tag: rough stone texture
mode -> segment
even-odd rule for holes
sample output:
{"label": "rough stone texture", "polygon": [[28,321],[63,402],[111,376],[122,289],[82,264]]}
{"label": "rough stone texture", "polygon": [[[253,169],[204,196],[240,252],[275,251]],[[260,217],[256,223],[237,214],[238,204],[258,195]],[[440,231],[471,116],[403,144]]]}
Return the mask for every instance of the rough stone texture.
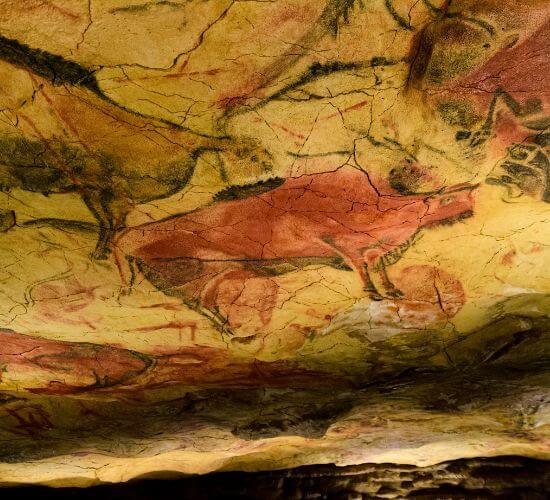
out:
{"label": "rough stone texture", "polygon": [[550,243],[549,76],[550,4],[545,0],[173,0],[19,0],[0,4],[0,482],[81,485],[123,480],[158,471],[201,473],[219,470],[260,470],[318,464],[390,463],[429,466],[452,459],[510,454],[548,460],[548,376],[550,309]]}
{"label": "rough stone texture", "polygon": [[96,486],[86,489],[73,488],[53,489],[46,487],[21,487],[8,490],[10,496],[13,500],[32,498],[63,500],[68,499],[93,499],[102,496],[117,500],[131,499],[137,500],[176,495],[187,498],[199,499],[263,499],[268,500],[335,499],[412,498],[445,500],[471,498],[479,499],[544,500],[550,487],[550,468],[547,462],[519,457],[504,456],[490,459],[463,459],[427,467],[387,464],[338,467],[328,465],[303,467],[294,469],[249,473],[237,472],[185,477],[177,479],[166,473],[157,473],[141,480],[121,484]]}

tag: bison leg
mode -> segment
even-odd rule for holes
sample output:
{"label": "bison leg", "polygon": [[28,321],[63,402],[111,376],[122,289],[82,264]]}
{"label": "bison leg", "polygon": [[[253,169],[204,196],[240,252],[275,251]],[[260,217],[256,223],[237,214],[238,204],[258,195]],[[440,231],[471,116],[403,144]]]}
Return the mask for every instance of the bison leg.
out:
{"label": "bison leg", "polygon": [[378,301],[383,300],[383,297],[378,290],[371,276],[370,270],[367,264],[364,265],[365,277],[365,285],[364,290],[369,293],[370,299]]}
{"label": "bison leg", "polygon": [[[226,261],[205,261],[194,258],[182,258],[169,261],[155,260],[147,261],[134,257],[132,262],[147,280],[168,296],[178,297],[186,307],[196,312],[211,322],[214,327],[223,334],[232,335],[228,320],[217,310],[215,302],[215,290],[210,291],[209,284],[227,272],[230,265],[234,270],[237,264]],[[131,274],[125,272],[126,283],[132,280]],[[124,256],[120,260],[124,265]],[[123,265],[123,270],[127,269]]]}
{"label": "bison leg", "polygon": [[332,240],[326,238],[322,241],[331,246],[335,253],[339,256],[354,270],[358,273],[364,285],[364,291],[368,292],[371,299],[379,301],[385,297],[398,298],[403,295],[391,282],[386,272],[385,266],[381,260],[377,260],[374,262],[365,263],[365,257],[362,250],[354,250],[354,248],[360,248],[360,245],[347,243],[337,244]]}
{"label": "bison leg", "polygon": [[375,288],[369,276],[362,251],[358,250],[354,250],[354,246],[349,244],[349,242],[336,242],[332,237],[324,237],[321,241],[331,248],[335,255],[339,257],[350,267],[357,272],[366,290],[370,287]]}
{"label": "bison leg", "polygon": [[115,261],[122,283],[120,291],[120,295],[124,296],[126,295],[130,295],[136,279],[137,269],[135,258],[130,255],[123,255],[115,246],[114,258],[115,256]]}
{"label": "bison leg", "polygon": [[[212,310],[217,311],[223,310],[231,328],[239,328],[245,324],[249,327],[254,324],[256,319],[260,321],[262,326],[257,328],[263,328],[271,321],[273,309],[276,305],[279,286],[271,277],[261,276],[261,269],[248,269],[241,263],[229,265],[226,271],[221,273],[214,278],[202,292],[202,304]],[[246,313],[242,312],[244,307]]]}
{"label": "bison leg", "polygon": [[98,222],[99,228],[98,239],[94,250],[91,255],[94,260],[104,260],[108,258],[110,253],[110,245],[114,237],[115,233],[113,226],[113,221],[112,216],[109,215],[105,209],[104,204],[102,204],[97,195],[92,195],[84,194],[82,198],[87,207]]}
{"label": "bison leg", "polygon": [[391,298],[399,298],[403,297],[403,293],[392,283],[387,273],[386,267],[380,259],[379,261],[372,265],[372,269],[367,267],[367,271],[369,274],[369,278],[378,296],[370,296],[375,300],[380,300],[384,297]]}
{"label": "bison leg", "polygon": [[184,305],[209,320],[216,330],[223,334],[233,336],[233,333],[229,325],[228,319],[222,316],[216,308],[212,309],[204,306],[197,300],[186,298],[182,300]]}
{"label": "bison leg", "polygon": [[272,311],[276,304],[278,285],[270,280],[251,281],[247,287],[247,281],[259,278],[258,271],[251,269],[246,269],[242,262],[229,260],[225,261],[201,261],[198,275],[193,277],[191,281],[179,287],[181,291],[185,290],[184,303],[195,311],[208,318],[220,332],[233,335],[232,329],[242,326],[235,322],[234,308],[246,306],[256,310],[262,325],[267,325],[271,319]]}
{"label": "bison leg", "polygon": [[104,260],[108,258],[111,252],[113,242],[117,232],[124,227],[127,213],[126,207],[119,207],[117,218],[113,213],[111,206],[112,200],[96,193],[97,194],[86,194],[82,196],[83,200],[90,211],[98,221],[99,231],[97,243],[92,255],[93,260]]}
{"label": "bison leg", "polygon": [[383,286],[385,290],[385,295],[392,298],[399,298],[403,297],[403,293],[392,283],[388,276],[385,265],[379,272]]}

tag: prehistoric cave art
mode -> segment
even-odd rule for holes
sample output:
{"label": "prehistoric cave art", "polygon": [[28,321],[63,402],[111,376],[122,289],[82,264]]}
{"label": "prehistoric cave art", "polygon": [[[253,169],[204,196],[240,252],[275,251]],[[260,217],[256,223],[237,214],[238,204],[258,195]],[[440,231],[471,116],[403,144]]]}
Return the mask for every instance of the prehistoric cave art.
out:
{"label": "prehistoric cave art", "polygon": [[[14,121],[5,121],[0,146],[0,161],[2,165],[2,189],[8,191],[16,188],[44,194],[77,192],[96,220],[100,233],[92,258],[103,259],[107,257],[115,233],[125,226],[126,216],[135,205],[169,196],[183,189],[191,178],[198,158],[205,152],[213,151],[231,157],[234,169],[246,163],[262,172],[271,169],[269,154],[248,138],[212,137],[169,124],[165,126],[128,111],[110,100],[99,89],[93,73],[75,64],[36,49],[31,49],[13,40],[2,38],[0,42],[5,106],[12,111]],[[22,97],[13,91],[20,85],[26,86],[33,92],[28,98]],[[135,143],[136,135],[141,135],[142,140]]]}
{"label": "prehistoric cave art", "polygon": [[390,462],[426,465],[461,457],[512,454],[548,459],[547,376],[550,276],[547,267],[550,238],[549,82],[550,9],[547,0],[303,0],[47,1],[25,0],[0,7],[0,428],[0,483],[49,482],[67,485],[119,480],[153,472],[203,472],[219,469],[257,469],[332,462],[341,465]]}
{"label": "prehistoric cave art", "polygon": [[533,130],[533,134],[527,137],[524,142],[516,142],[507,147],[507,154],[498,164],[486,179],[487,183],[505,186],[509,191],[509,198],[519,197],[526,194],[544,202],[550,203],[550,161],[548,157],[549,135],[546,131],[546,120],[540,123],[536,121],[527,126]]}
{"label": "prehistoric cave art", "polygon": [[[369,177],[359,170],[343,167],[334,172],[302,176],[284,181],[274,180],[243,188],[245,199],[239,199],[242,191],[232,188],[219,193],[214,205],[185,215],[171,217],[167,220],[136,227],[126,232],[116,243],[116,247],[130,257],[130,264],[137,258],[138,266],[153,283],[166,293],[181,294],[188,305],[196,302],[207,308],[222,329],[227,320],[215,316],[219,308],[216,299],[223,281],[239,281],[242,290],[250,278],[264,276],[270,284],[268,295],[263,283],[257,283],[257,293],[253,296],[264,324],[269,322],[271,311],[276,304],[277,285],[270,277],[313,265],[326,265],[355,272],[372,300],[403,297],[403,293],[389,280],[386,267],[396,262],[418,237],[422,229],[441,224],[448,224],[472,215],[474,186],[467,184],[456,185],[433,193],[410,195],[381,195],[371,183]],[[251,187],[255,194],[246,196]]]}

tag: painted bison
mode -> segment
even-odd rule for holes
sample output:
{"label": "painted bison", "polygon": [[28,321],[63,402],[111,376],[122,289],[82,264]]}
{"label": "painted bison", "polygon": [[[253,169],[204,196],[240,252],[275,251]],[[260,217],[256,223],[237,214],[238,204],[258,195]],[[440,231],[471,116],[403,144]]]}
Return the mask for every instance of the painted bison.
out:
{"label": "painted bison", "polygon": [[122,272],[126,280],[131,282],[134,270],[122,265],[125,256],[138,266],[147,279],[166,293],[183,297],[187,304],[209,314],[214,310],[217,289],[224,280],[260,276],[273,276],[314,264],[326,265],[355,271],[373,300],[380,300],[384,297],[399,298],[402,294],[390,281],[385,268],[396,262],[418,237],[422,229],[454,222],[473,214],[475,185],[466,184],[455,185],[436,192],[410,195],[382,194],[373,186],[365,172],[349,167],[342,167],[338,171],[303,176],[285,180],[275,179],[252,186],[229,189],[220,193],[213,204],[199,210],[126,230],[116,239],[115,247]]}
{"label": "painted bison", "polygon": [[[115,103],[101,92],[93,72],[61,57],[28,47],[18,42],[0,36],[0,104],[3,109],[10,110],[9,119],[0,120],[0,190],[21,189],[46,195],[54,193],[78,193],[97,222],[99,235],[93,257],[100,260],[108,257],[115,232],[125,227],[127,215],[135,206],[175,194],[188,184],[199,158],[207,151],[220,154],[220,172],[224,178],[223,159],[234,170],[256,174],[270,170],[272,165],[271,155],[253,139],[200,134],[179,126],[139,115]],[[8,219],[14,215],[8,212]]]}

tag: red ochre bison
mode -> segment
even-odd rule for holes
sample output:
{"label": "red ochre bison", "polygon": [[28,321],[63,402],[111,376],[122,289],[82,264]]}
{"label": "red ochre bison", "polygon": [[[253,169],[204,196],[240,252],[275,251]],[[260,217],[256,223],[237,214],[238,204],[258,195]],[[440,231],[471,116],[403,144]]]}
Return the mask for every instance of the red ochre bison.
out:
{"label": "red ochre bison", "polygon": [[[242,283],[241,294],[246,280],[259,277],[271,277],[310,265],[317,264],[355,271],[372,299],[380,300],[384,297],[399,298],[402,294],[390,281],[385,268],[395,263],[414,242],[422,229],[454,222],[473,214],[475,185],[459,184],[435,192],[409,195],[381,194],[363,171],[349,167],[343,167],[335,171],[286,179],[275,179],[249,186],[231,188],[220,193],[212,205],[189,213],[128,229],[119,236],[115,243],[117,258],[124,278],[130,283],[134,278],[134,267],[122,266],[124,254],[130,263],[135,263],[147,279],[167,294],[182,297],[187,305],[211,318],[221,330],[226,322],[217,311],[217,297],[221,285],[232,279]],[[265,325],[269,320],[276,300],[277,286],[272,279],[270,289],[260,287],[255,305]]]}

